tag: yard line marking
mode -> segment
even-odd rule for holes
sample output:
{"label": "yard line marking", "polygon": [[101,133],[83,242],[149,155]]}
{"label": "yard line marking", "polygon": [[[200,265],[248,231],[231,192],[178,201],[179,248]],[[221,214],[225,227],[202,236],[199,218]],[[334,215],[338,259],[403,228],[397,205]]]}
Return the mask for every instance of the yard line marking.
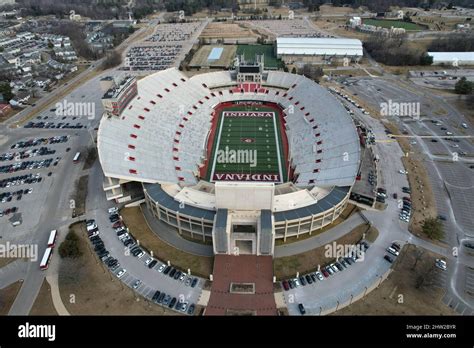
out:
{"label": "yard line marking", "polygon": [[278,161],[279,173],[280,181],[278,182],[282,183],[282,178],[283,180],[282,174],[283,174],[282,170],[281,161],[279,141],[277,130],[276,120],[275,118],[276,116],[274,111],[273,113],[273,119],[272,117],[274,127],[275,139],[275,143],[277,151]]}

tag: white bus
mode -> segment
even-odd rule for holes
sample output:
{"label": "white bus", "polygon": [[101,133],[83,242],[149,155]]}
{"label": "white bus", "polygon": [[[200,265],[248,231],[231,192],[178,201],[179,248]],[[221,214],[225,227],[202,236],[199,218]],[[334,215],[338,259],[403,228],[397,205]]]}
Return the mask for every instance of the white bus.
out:
{"label": "white bus", "polygon": [[45,270],[48,269],[49,264],[53,249],[50,247],[49,247],[46,249],[40,264],[40,268],[41,270]]}
{"label": "white bus", "polygon": [[57,237],[57,230],[52,230],[50,233],[50,235],[48,241],[48,247],[54,248],[55,244]]}
{"label": "white bus", "polygon": [[73,163],[78,163],[79,161],[79,160],[81,153],[79,152],[77,152],[74,157],[73,159]]}

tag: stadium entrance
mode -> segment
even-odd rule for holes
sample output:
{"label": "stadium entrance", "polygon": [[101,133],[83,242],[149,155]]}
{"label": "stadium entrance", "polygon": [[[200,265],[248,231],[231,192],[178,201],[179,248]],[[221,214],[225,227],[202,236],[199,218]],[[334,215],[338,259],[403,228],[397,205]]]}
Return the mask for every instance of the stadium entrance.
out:
{"label": "stadium entrance", "polygon": [[214,254],[241,255],[273,255],[275,234],[273,223],[273,215],[271,209],[266,209],[272,206],[273,202],[274,184],[270,183],[248,183],[218,182],[216,185],[216,201],[217,211],[212,232]]}

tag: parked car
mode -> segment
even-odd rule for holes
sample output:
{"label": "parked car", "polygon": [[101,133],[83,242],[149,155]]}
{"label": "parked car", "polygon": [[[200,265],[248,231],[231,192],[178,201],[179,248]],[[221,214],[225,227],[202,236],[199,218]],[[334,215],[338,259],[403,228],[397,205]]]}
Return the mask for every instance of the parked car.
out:
{"label": "parked car", "polygon": [[389,257],[391,256],[385,255],[384,258],[386,260],[390,263],[393,263],[393,258]]}
{"label": "parked car", "polygon": [[303,315],[307,312],[306,311],[303,304],[299,303],[301,304],[298,304],[298,308],[300,312],[301,315]]}
{"label": "parked car", "polygon": [[133,285],[133,289],[137,289],[142,283],[141,280],[136,280]]}
{"label": "parked car", "polygon": [[157,290],[152,297],[152,301],[156,303],[161,293],[159,290]]}
{"label": "parked car", "polygon": [[395,248],[389,247],[385,250],[395,256],[398,256],[399,254],[399,252],[394,249]]}
{"label": "parked car", "polygon": [[447,269],[447,265],[446,261],[445,261],[441,259],[436,259],[435,264],[436,267],[440,269],[445,270]]}
{"label": "parked car", "polygon": [[193,314],[195,309],[195,305],[193,304],[192,304],[188,307],[187,314],[191,315]]}
{"label": "parked car", "polygon": [[177,298],[175,297],[173,297],[168,306],[168,308],[173,308],[177,301]]}
{"label": "parked car", "polygon": [[304,276],[300,276],[299,279],[302,286],[305,286],[306,285],[306,281]]}

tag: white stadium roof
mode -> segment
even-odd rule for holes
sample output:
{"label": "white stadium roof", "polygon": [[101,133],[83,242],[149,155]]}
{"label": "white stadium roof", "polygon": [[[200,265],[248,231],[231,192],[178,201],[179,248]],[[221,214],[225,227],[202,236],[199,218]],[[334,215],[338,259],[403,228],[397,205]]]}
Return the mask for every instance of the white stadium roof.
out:
{"label": "white stadium roof", "polygon": [[317,55],[340,56],[363,56],[363,51],[362,42],[357,39],[333,38],[312,38],[280,37],[277,40],[277,55]]}
{"label": "white stadium roof", "polygon": [[352,120],[342,105],[324,88],[303,76],[287,73],[270,71],[262,86],[265,92],[230,92],[231,87],[238,86],[228,71],[203,74],[188,78],[174,67],[148,76],[138,81],[138,94],[129,104],[120,116],[103,117],[98,131],[98,152],[105,176],[127,180],[142,182],[192,186],[198,183],[199,166],[205,161],[207,139],[211,126],[211,112],[218,103],[245,100],[279,103],[285,110],[286,130],[289,146],[289,159],[298,177],[295,184],[300,187],[319,186],[323,187],[338,186],[352,186],[359,168],[359,139]]}

